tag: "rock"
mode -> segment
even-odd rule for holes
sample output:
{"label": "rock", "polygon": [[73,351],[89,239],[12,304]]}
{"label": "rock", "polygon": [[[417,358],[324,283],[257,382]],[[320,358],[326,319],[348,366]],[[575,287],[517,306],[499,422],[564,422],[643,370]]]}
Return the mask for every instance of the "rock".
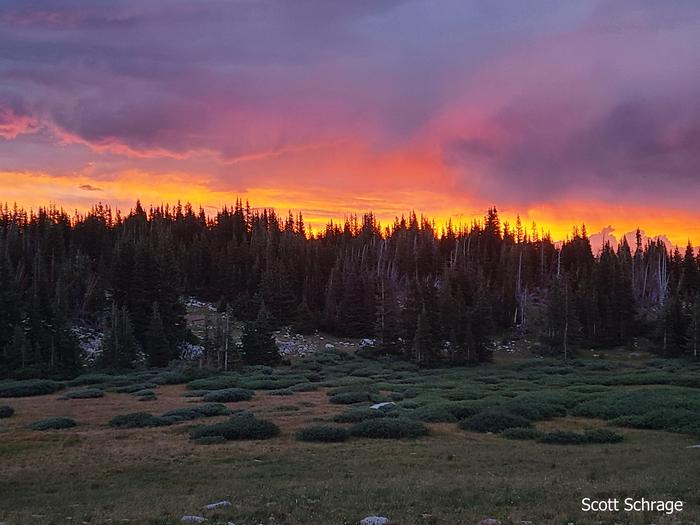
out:
{"label": "rock", "polygon": [[493,518],[487,518],[482,520],[479,524],[480,525],[501,525],[501,521],[498,520]]}
{"label": "rock", "polygon": [[330,343],[326,343],[325,345],[325,349],[330,350],[330,349],[334,349],[335,347],[334,345]]}
{"label": "rock", "polygon": [[231,506],[231,502],[226,500],[222,500],[222,501],[217,502],[206,505],[205,506],[204,508],[210,510],[214,509],[230,507]]}
{"label": "rock", "polygon": [[382,402],[380,403],[374,404],[370,406],[370,409],[378,410],[387,407],[394,406],[397,404],[394,402]]}
{"label": "rock", "polygon": [[202,523],[207,521],[207,518],[200,516],[186,515],[181,518],[181,522],[196,523]]}
{"label": "rock", "polygon": [[689,448],[700,448],[700,444],[695,444],[697,445],[693,445],[686,447]]}
{"label": "rock", "polygon": [[368,516],[361,520],[360,525],[386,525],[389,523],[389,519],[387,517],[377,516]]}

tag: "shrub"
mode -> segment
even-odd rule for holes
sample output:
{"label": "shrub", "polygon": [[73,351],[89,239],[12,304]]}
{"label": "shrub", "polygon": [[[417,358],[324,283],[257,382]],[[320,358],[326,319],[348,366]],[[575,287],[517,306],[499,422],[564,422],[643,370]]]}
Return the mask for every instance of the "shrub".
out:
{"label": "shrub", "polygon": [[18,381],[10,380],[0,382],[0,398],[4,397],[8,398],[13,397],[24,397],[37,396],[51,394],[63,388],[63,384],[55,381],[38,379],[31,379],[29,380]]}
{"label": "shrub", "polygon": [[411,413],[411,417],[426,422],[457,422],[457,417],[452,413],[450,403],[440,403],[438,404],[433,404],[420,407],[416,409]]}
{"label": "shrub", "polygon": [[156,383],[148,382],[143,383],[136,383],[118,387],[111,389],[116,393],[127,393],[132,394],[139,391],[144,390],[148,390],[156,388],[158,386]]}
{"label": "shrub", "polygon": [[221,390],[231,388],[239,387],[240,377],[236,374],[230,374],[228,375],[219,375],[207,378],[194,380],[187,384],[187,388],[191,390]]}
{"label": "shrub", "polygon": [[635,428],[665,430],[673,432],[690,433],[690,434],[700,432],[700,421],[696,412],[686,409],[670,409],[664,409],[652,410],[646,413],[637,415],[623,416],[614,419],[610,422],[615,425]]}
{"label": "shrub", "polygon": [[278,389],[280,390],[276,390],[270,391],[270,395],[279,396],[290,396],[294,394],[294,392],[290,389]]}
{"label": "shrub", "polygon": [[521,440],[534,440],[538,439],[542,437],[543,433],[533,428],[527,427],[516,427],[505,429],[500,435],[508,439]]}
{"label": "shrub", "polygon": [[88,388],[86,389],[78,390],[69,392],[58,398],[62,400],[75,399],[87,399],[100,398],[105,396],[104,391],[94,388]]}
{"label": "shrub", "polygon": [[0,418],[7,418],[11,417],[14,413],[14,409],[12,407],[8,406],[0,406]]}
{"label": "shrub", "polygon": [[357,437],[392,439],[408,438],[415,438],[429,434],[429,429],[420,422],[412,420],[396,418],[378,418],[363,421],[355,424],[350,428],[350,435]]}
{"label": "shrub", "polygon": [[314,391],[318,390],[318,385],[308,382],[306,383],[300,383],[293,386],[289,388],[290,391],[295,392],[307,392]]}
{"label": "shrub", "polygon": [[52,417],[43,420],[37,421],[31,424],[30,428],[34,430],[43,431],[53,429],[64,429],[74,427],[77,425],[76,421],[70,418],[64,417]]}
{"label": "shrub", "polygon": [[209,392],[202,397],[203,401],[208,402],[231,402],[246,401],[252,399],[254,392],[248,389],[236,388],[227,388],[229,389],[216,390]]}
{"label": "shrub", "polygon": [[339,393],[332,395],[329,399],[330,402],[336,404],[353,404],[371,401],[371,397],[369,393],[363,392],[353,391],[355,392],[349,392]]}
{"label": "shrub", "polygon": [[390,411],[383,410],[371,409],[367,407],[354,407],[340,414],[335,415],[332,419],[337,423],[355,423],[371,419],[374,419],[386,417],[398,417],[400,411],[396,410],[388,410]]}
{"label": "shrub", "polygon": [[544,434],[538,438],[538,442],[550,444],[577,444],[600,443],[617,443],[624,439],[622,435],[605,429],[598,429],[596,430],[591,430],[580,433],[567,431],[557,431]]}
{"label": "shrub", "polygon": [[136,412],[127,414],[115,416],[110,421],[110,426],[117,428],[140,428],[164,426],[170,425],[175,422],[175,419],[167,418],[158,416],[145,412]]}
{"label": "shrub", "polygon": [[299,429],[296,434],[297,439],[301,441],[326,442],[339,442],[347,440],[349,438],[349,434],[348,430],[342,427],[334,426],[310,426]]}
{"label": "shrub", "polygon": [[493,432],[497,433],[509,428],[530,426],[531,422],[521,416],[516,415],[506,411],[494,409],[490,409],[479,413],[464,420],[459,423],[461,429],[479,432]]}
{"label": "shrub", "polygon": [[203,416],[200,412],[193,408],[180,408],[178,409],[174,409],[164,413],[161,417],[167,418],[171,418],[175,421],[185,421],[197,419],[203,417]]}
{"label": "shrub", "polygon": [[194,409],[205,417],[210,417],[228,415],[232,412],[226,406],[220,403],[208,403],[195,407]]}
{"label": "shrub", "polygon": [[191,435],[195,441],[202,438],[219,436],[227,440],[245,440],[268,439],[279,435],[280,431],[279,427],[270,421],[257,419],[252,414],[244,413],[233,417],[228,421],[211,425],[203,426],[193,429]]}

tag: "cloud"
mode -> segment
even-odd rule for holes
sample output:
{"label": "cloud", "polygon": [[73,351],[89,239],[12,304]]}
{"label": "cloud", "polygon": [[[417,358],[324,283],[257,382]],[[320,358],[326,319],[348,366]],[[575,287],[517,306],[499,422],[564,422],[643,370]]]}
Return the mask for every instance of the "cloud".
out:
{"label": "cloud", "polygon": [[97,191],[103,191],[103,189],[99,187],[91,185],[92,184],[81,184],[80,186],[79,184],[79,189],[86,191],[94,192]]}

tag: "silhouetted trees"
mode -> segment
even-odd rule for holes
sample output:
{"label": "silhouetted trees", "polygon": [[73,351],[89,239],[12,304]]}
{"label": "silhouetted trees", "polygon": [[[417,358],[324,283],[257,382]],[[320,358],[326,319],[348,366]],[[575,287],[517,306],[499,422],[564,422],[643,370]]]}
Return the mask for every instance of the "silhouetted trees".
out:
{"label": "silhouetted trees", "polygon": [[[70,370],[80,365],[75,330],[86,327],[104,331],[102,365],[119,368],[133,365],[139,355],[157,367],[168,363],[188,341],[203,345],[207,361],[223,367],[235,343],[219,317],[209,322],[204,338],[198,342],[186,328],[184,295],[220,304],[227,318],[246,322],[243,362],[275,362],[271,329],[287,325],[305,335],[320,330],[341,336],[375,339],[371,352],[411,359],[426,366],[475,364],[491,359],[489,337],[512,334],[541,341],[551,353],[568,356],[581,346],[596,348],[629,345],[645,336],[659,353],[671,356],[696,355],[700,339],[700,260],[692,246],[669,252],[661,240],[643,242],[639,231],[632,248],[625,238],[616,249],[607,244],[594,255],[585,227],[575,228],[570,237],[558,244],[534,225],[528,230],[518,218],[514,228],[501,220],[495,207],[488,210],[483,221],[457,228],[449,222],[440,233],[430,221],[413,213],[382,228],[372,214],[348,217],[341,225],[331,222],[319,233],[310,235],[301,215],[282,218],[270,209],[255,210],[240,201],[210,217],[186,204],[145,209],[139,203],[125,216],[100,204],[84,215],[72,215],[51,207],[32,212],[18,208],[0,207],[0,374],[26,368],[44,371]],[[223,360],[224,339],[229,343]]]}

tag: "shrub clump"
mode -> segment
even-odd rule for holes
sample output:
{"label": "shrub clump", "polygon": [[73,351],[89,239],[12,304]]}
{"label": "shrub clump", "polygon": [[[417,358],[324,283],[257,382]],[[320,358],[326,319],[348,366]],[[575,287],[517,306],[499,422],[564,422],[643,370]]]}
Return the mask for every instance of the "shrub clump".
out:
{"label": "shrub clump", "polygon": [[341,442],[347,440],[349,437],[349,433],[347,429],[337,426],[325,426],[320,425],[316,426],[310,426],[299,429],[296,434],[297,439],[301,441],[322,442]]}
{"label": "shrub clump", "polygon": [[356,423],[367,420],[388,417],[398,417],[400,411],[392,410],[371,409],[367,407],[354,407],[340,414],[333,416],[333,421],[337,423]]}
{"label": "shrub clump", "polygon": [[586,444],[617,443],[623,441],[624,437],[620,434],[609,430],[601,429],[583,431],[582,433],[566,431],[558,431],[545,433],[538,438],[538,442],[550,444]]}
{"label": "shrub clump", "polygon": [[111,419],[109,425],[115,428],[141,428],[167,426],[176,422],[176,418],[171,418],[158,416],[145,412],[136,412],[117,416],[116,416]]}
{"label": "shrub clump", "polygon": [[254,392],[248,389],[236,388],[224,389],[211,391],[204,395],[202,399],[206,402],[231,402],[246,401],[252,399]]}
{"label": "shrub clump", "polygon": [[343,392],[332,395],[329,399],[330,402],[334,404],[353,404],[366,402],[371,401],[371,397],[369,393],[363,392],[353,391],[355,392]]}
{"label": "shrub clump", "polygon": [[11,380],[0,382],[0,397],[24,397],[37,396],[51,394],[63,388],[63,384],[55,381],[38,379],[29,379],[31,380],[17,381]]}
{"label": "shrub clump", "polygon": [[229,421],[198,427],[192,430],[191,435],[195,441],[218,436],[226,440],[249,440],[266,439],[278,436],[281,433],[279,427],[270,421],[258,419],[252,414],[248,413],[242,413],[232,417]]}
{"label": "shrub clump", "polygon": [[34,430],[42,431],[54,429],[64,429],[73,427],[77,426],[76,421],[70,418],[64,417],[52,417],[43,420],[37,421],[31,424],[30,428]]}
{"label": "shrub clump", "polygon": [[398,418],[379,418],[367,420],[354,424],[350,429],[350,435],[358,437],[392,439],[411,438],[415,438],[426,435],[430,432],[426,426],[417,421]]}
{"label": "shrub clump", "polygon": [[461,429],[479,432],[490,432],[499,433],[509,428],[522,427],[527,427],[531,425],[530,421],[523,417],[506,411],[494,409],[490,409],[481,412],[464,420],[459,423]]}
{"label": "shrub clump", "polygon": [[14,409],[12,407],[8,406],[0,406],[0,418],[7,418],[11,417],[14,413]]}
{"label": "shrub clump", "polygon": [[105,394],[103,390],[95,388],[88,388],[69,392],[58,398],[59,400],[78,399],[91,399],[104,397]]}

